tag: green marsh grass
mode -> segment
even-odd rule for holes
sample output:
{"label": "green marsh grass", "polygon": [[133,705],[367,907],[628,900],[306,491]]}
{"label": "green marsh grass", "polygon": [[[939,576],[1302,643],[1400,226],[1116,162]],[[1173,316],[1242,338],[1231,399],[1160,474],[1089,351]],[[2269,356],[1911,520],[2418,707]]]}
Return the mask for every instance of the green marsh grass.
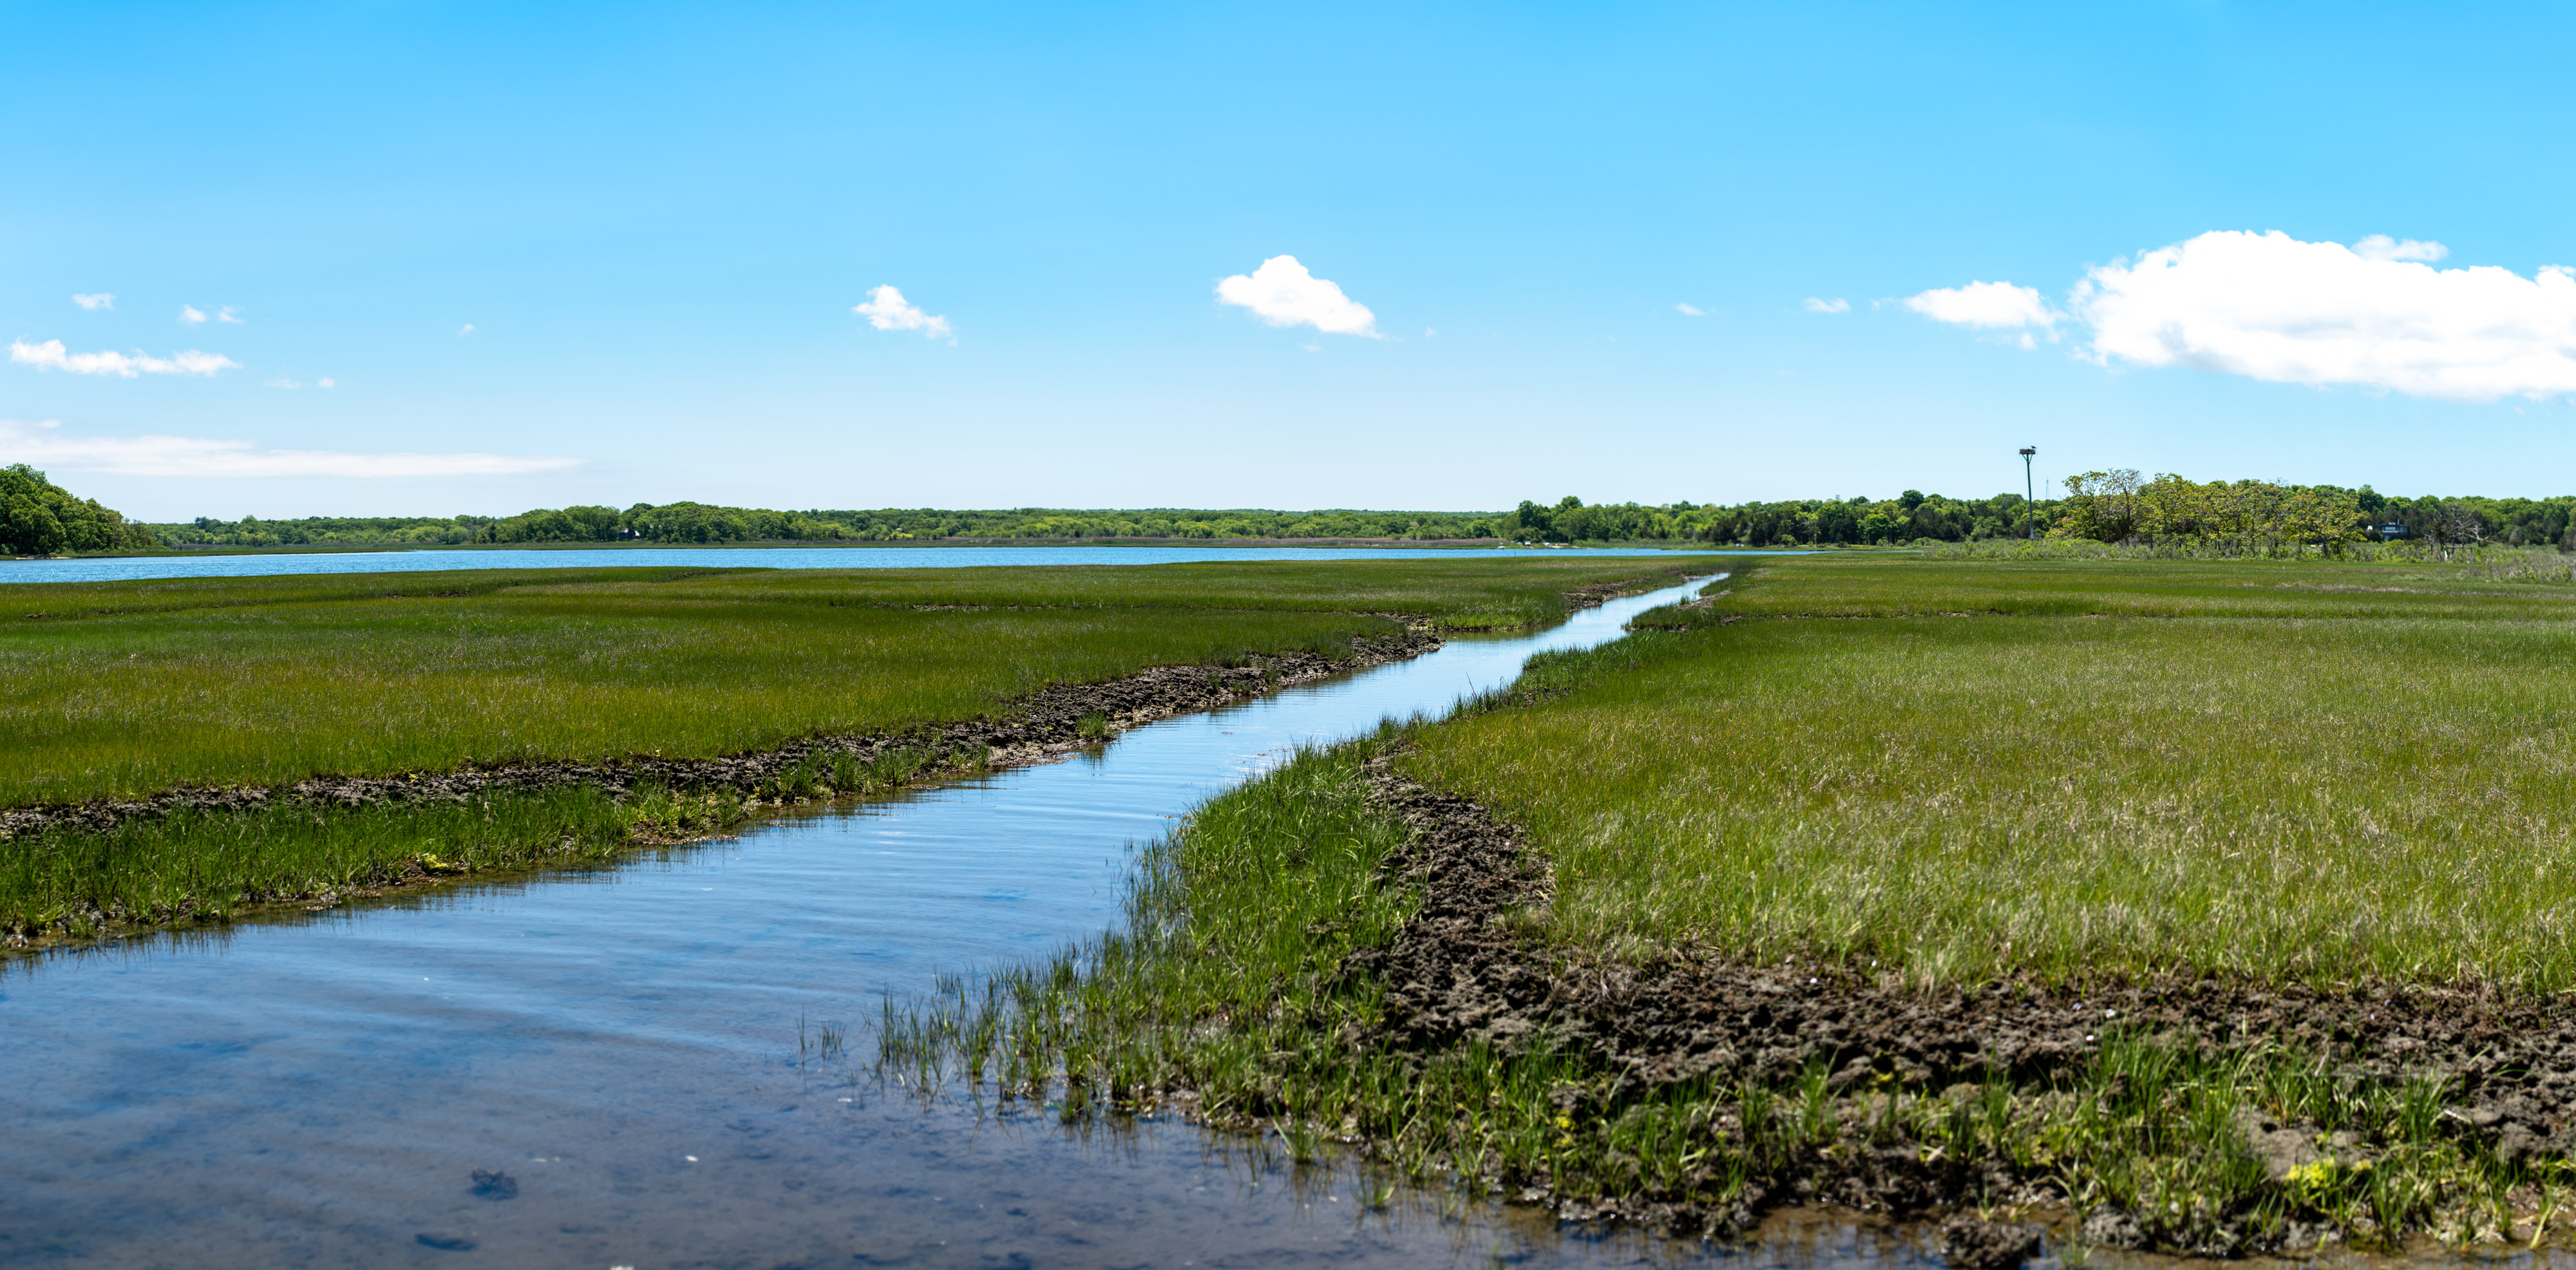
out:
{"label": "green marsh grass", "polygon": [[2119,566],[2114,570],[1832,561],[1770,564],[1708,610],[1666,611],[1630,640],[1541,662],[1526,682],[1556,689],[1532,709],[1487,709],[1426,733],[1408,765],[1429,784],[1473,792],[1531,831],[1557,868],[1556,938],[1636,951],[1687,943],[1757,960],[1792,953],[1875,959],[1918,983],[1964,983],[2022,971],[2059,979],[2183,972],[2338,983],[2366,977],[2492,983],[2545,992],[2576,986],[2576,685],[2576,612],[2560,594],[2479,596],[2438,572],[2364,574],[2409,590],[2345,590],[2355,573],[2328,566]]}
{"label": "green marsh grass", "polygon": [[877,731],[977,717],[1047,685],[1112,679],[1158,663],[1231,665],[1292,648],[1349,651],[1351,639],[1399,631],[1383,613],[1540,621],[1563,614],[1566,589],[1674,569],[1672,561],[1596,557],[1302,562],[1116,567],[844,571],[625,569],[334,575],[0,587],[0,800],[0,806],[142,795],[177,786],[288,782],[316,774],[373,775],[543,759],[593,759],[633,753],[704,757],[767,748],[816,733]]}
{"label": "green marsh grass", "polygon": [[[2452,1240],[2539,1239],[2572,1180],[2563,1157],[2503,1158],[2459,1129],[2442,1074],[2364,1075],[2282,1040],[2250,1047],[2108,1031],[2088,1058],[2051,1076],[1921,1088],[1891,1069],[1855,1082],[1820,1065],[1777,1085],[1639,1081],[1541,1033],[1414,1053],[1377,1030],[1386,985],[1351,969],[1350,951],[1386,941],[1416,898],[1378,864],[1403,833],[1362,796],[1361,761],[1401,739],[1395,762],[1432,785],[1477,797],[1523,827],[1554,867],[1554,903],[1523,926],[1538,947],[1575,960],[1693,948],[1742,957],[1825,956],[1927,987],[2052,978],[2070,984],[2170,972],[2338,984],[2379,979],[2560,991],[2576,985],[2573,760],[2575,612],[2541,569],[2507,579],[2467,566],[2091,561],[1929,562],[1847,557],[1771,562],[1720,584],[1712,605],[1647,613],[1627,640],[1535,659],[1517,683],[1452,715],[1296,761],[1209,804],[1141,859],[1127,931],[885,1014],[878,1069],[922,1090],[967,1081],[1081,1117],[1135,1110],[1182,1089],[1213,1119],[1275,1136],[1297,1154],[1344,1148],[1417,1184],[1584,1201],[1693,1205],[1719,1225],[1898,1168],[1971,1205],[2003,1204],[2035,1184],[2168,1250],[2230,1255],[2344,1237],[2388,1247],[2421,1232]],[[2261,1154],[2286,1133],[2301,1158]]]}
{"label": "green marsh grass", "polygon": [[[1390,728],[1360,745],[1302,754],[1268,776],[1219,797],[1140,857],[1124,929],[1048,960],[1006,967],[977,981],[949,975],[925,999],[886,1002],[877,1032],[876,1074],[925,1097],[949,1090],[1045,1105],[1070,1122],[1150,1111],[1178,1089],[1205,1118],[1273,1140],[1300,1162],[1337,1151],[1418,1186],[1572,1202],[1689,1206],[1722,1231],[1785,1199],[1832,1194],[1837,1178],[1882,1179],[1893,1168],[1974,1203],[2006,1204],[2027,1185],[2048,1186],[2079,1211],[2117,1210],[2158,1247],[2221,1254],[2312,1244],[2327,1232],[2378,1242],[2429,1229],[2453,1238],[2498,1238],[2567,1182],[2563,1161],[2510,1162],[2442,1131],[2445,1084],[2439,1077],[2354,1078],[2284,1043],[2221,1052],[2181,1039],[2109,1034],[2092,1058],[2053,1077],[2017,1083],[2001,1072],[1941,1090],[1907,1083],[1891,1071],[1874,1080],[1833,1079],[1821,1063],[1777,1085],[1698,1078],[1655,1083],[1541,1034],[1417,1053],[1379,1031],[1385,983],[1349,968],[1352,951],[1387,942],[1418,898],[1382,866],[1406,831],[1366,799],[1361,763],[1407,730]],[[2249,1147],[2249,1127],[2285,1125],[2324,1144],[2299,1168],[2273,1169]]]}
{"label": "green marsh grass", "polygon": [[509,793],[459,802],[348,807],[279,804],[248,811],[181,811],[162,818],[131,820],[103,834],[53,830],[10,841],[0,853],[0,933],[83,937],[181,920],[221,920],[254,905],[344,898],[348,893],[435,878],[538,867],[573,867],[607,862],[636,845],[693,839],[719,832],[745,818],[743,798],[730,792],[639,789],[620,800],[586,786]]}

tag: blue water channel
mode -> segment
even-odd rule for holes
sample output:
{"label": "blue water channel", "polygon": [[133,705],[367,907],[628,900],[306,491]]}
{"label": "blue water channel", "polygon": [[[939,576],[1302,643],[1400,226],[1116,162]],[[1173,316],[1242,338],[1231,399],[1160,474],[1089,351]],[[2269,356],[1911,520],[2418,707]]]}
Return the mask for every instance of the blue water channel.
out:
{"label": "blue water channel", "polygon": [[[647,567],[831,569],[990,567],[1038,565],[1138,565],[1167,563],[1473,556],[1540,551],[1545,548],[1390,548],[1127,546],[973,546],[905,547],[845,546],[805,548],[651,547],[537,549],[455,549],[13,560],[0,558],[0,584],[322,573],[358,573],[488,569]],[[1586,553],[1606,555],[1674,555],[1652,548],[1585,548]]]}
{"label": "blue water channel", "polygon": [[859,1050],[884,994],[925,990],[935,975],[1041,955],[1114,923],[1131,852],[1210,794],[1262,771],[1295,746],[1345,737],[1510,680],[1532,652],[1609,641],[1635,612],[1688,595],[1689,586],[1612,602],[1535,636],[1455,640],[1430,656],[1135,730],[1090,755],[764,827],[724,843],[665,851],[611,869],[485,885],[0,963],[0,1264],[114,1266],[838,1266],[1444,1264],[1502,1256],[1557,1265],[1668,1261],[1691,1247],[1561,1237],[1536,1215],[1425,1194],[1370,1212],[1344,1173],[1291,1167],[1262,1143],[1170,1123],[1070,1130],[1043,1112],[985,1116],[952,1100],[924,1106],[817,1052],[823,1028],[838,1025]]}

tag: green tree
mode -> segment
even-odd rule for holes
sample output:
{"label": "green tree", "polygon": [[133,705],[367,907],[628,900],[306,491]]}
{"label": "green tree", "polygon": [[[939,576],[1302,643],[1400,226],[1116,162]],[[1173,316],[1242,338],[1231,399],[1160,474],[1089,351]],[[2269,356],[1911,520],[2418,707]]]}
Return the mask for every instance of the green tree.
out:
{"label": "green tree", "polygon": [[15,555],[46,555],[74,552],[146,548],[162,545],[147,527],[127,521],[122,515],[91,500],[80,499],[50,482],[43,473],[23,463],[0,468],[0,553]]}

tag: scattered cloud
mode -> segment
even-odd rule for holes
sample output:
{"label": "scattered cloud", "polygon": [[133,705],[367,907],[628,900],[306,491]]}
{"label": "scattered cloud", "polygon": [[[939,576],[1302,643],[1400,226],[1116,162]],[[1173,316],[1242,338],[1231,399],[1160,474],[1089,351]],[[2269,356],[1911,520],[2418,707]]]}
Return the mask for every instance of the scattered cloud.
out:
{"label": "scattered cloud", "polygon": [[2103,366],[2183,367],[2265,381],[2323,387],[2344,385],[2461,402],[2576,394],[2576,269],[2550,264],[2527,276],[2494,265],[2436,270],[2431,264],[2450,254],[2440,243],[2371,235],[2351,245],[2298,240],[2279,232],[2216,231],[2090,270],[2069,293],[2067,315],[2048,310],[2033,289],[1989,282],[1912,297],[1906,305],[1939,320],[1984,327],[2047,326],[2069,317],[2092,330],[2083,357]]}
{"label": "scattered cloud", "polygon": [[1374,327],[1374,315],[1367,307],[1349,298],[1335,282],[1314,277],[1294,256],[1282,255],[1267,259],[1252,274],[1227,276],[1218,283],[1215,291],[1221,303],[1250,309],[1259,320],[1273,327],[1311,326],[1320,332],[1381,339]]}
{"label": "scattered cloud", "polygon": [[112,293],[98,293],[84,294],[76,293],[71,296],[71,302],[86,311],[113,310],[115,297]]}
{"label": "scattered cloud", "polygon": [[60,435],[58,420],[30,421],[0,419],[0,461],[29,463],[53,469],[135,476],[221,477],[316,476],[350,478],[513,475],[570,468],[583,462],[572,458],[506,456],[475,453],[428,454],[262,449],[253,441],[172,436],[82,437]]}
{"label": "scattered cloud", "polygon": [[880,331],[921,331],[928,339],[945,339],[954,346],[956,341],[948,319],[943,316],[929,315],[917,306],[908,303],[895,285],[880,285],[870,290],[870,300],[853,307],[853,312],[867,318],[873,328]]}
{"label": "scattered cloud", "polygon": [[10,344],[9,359],[12,364],[30,365],[41,371],[62,370],[72,374],[107,375],[132,379],[141,374],[167,374],[211,376],[225,369],[239,369],[239,364],[224,356],[196,350],[182,351],[165,360],[137,352],[131,355],[113,351],[90,353],[69,353],[61,340],[49,340],[40,345],[17,340]]}
{"label": "scattered cloud", "polygon": [[238,316],[238,309],[234,306],[222,306],[217,315],[217,321],[226,324],[244,324],[244,320]]}
{"label": "scattered cloud", "polygon": [[336,387],[336,380],[326,377],[307,383],[288,378],[279,378],[266,381],[266,386],[289,390],[300,390],[307,387],[330,389]]}
{"label": "scattered cloud", "polygon": [[1902,301],[1912,311],[1942,322],[1988,329],[2040,328],[2052,330],[2064,316],[2049,307],[2036,289],[2004,282],[1975,281],[1963,287],[1927,290]]}
{"label": "scattered cloud", "polygon": [[1425,338],[1436,338],[1436,328],[1426,327],[1424,333]]}
{"label": "scattered cloud", "polygon": [[470,336],[476,333],[477,328],[472,324],[468,323],[460,327],[456,334],[459,338]]}
{"label": "scattered cloud", "polygon": [[1838,297],[1829,299],[1810,296],[1805,299],[1802,306],[1807,312],[1822,314],[1843,314],[1850,312],[1850,305],[1847,299]]}
{"label": "scattered cloud", "polygon": [[1705,311],[1687,303],[1675,303],[1674,309],[1685,316],[1700,317],[1707,315]]}
{"label": "scattered cloud", "polygon": [[209,315],[191,305],[182,303],[179,320],[182,324],[193,326],[201,325],[209,320]]}

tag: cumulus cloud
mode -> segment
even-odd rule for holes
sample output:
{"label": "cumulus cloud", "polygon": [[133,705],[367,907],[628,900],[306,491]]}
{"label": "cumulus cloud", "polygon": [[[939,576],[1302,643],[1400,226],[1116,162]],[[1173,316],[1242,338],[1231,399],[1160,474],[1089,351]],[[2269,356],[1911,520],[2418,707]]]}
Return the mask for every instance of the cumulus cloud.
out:
{"label": "cumulus cloud", "polygon": [[930,315],[906,301],[899,289],[891,285],[880,285],[870,290],[870,300],[853,307],[853,312],[865,317],[874,329],[882,331],[921,331],[927,338],[948,340],[952,345],[956,343],[949,321],[944,316]]}
{"label": "cumulus cloud", "polygon": [[1840,297],[1828,299],[1810,296],[1805,299],[1802,306],[1807,312],[1823,314],[1841,314],[1850,312],[1849,300]]}
{"label": "cumulus cloud", "polygon": [[468,336],[476,333],[477,328],[471,323],[462,325],[456,334],[460,338]]}
{"label": "cumulus cloud", "polygon": [[130,379],[142,374],[166,374],[210,376],[222,370],[239,368],[239,364],[224,356],[196,350],[182,351],[165,360],[137,352],[131,355],[113,351],[90,353],[69,353],[61,340],[49,340],[39,345],[17,339],[10,344],[10,363],[34,366],[40,371],[61,370],[74,374],[115,376]]}
{"label": "cumulus cloud", "polygon": [[112,293],[100,293],[82,294],[76,293],[71,296],[72,302],[81,309],[95,311],[113,309],[115,297]]}
{"label": "cumulus cloud", "polygon": [[2329,242],[2302,242],[2279,232],[2219,231],[2090,271],[2072,295],[2078,312],[2094,329],[2094,359],[2155,367],[2177,366],[2310,386],[2350,385],[2467,402],[2576,393],[2576,270],[2550,265],[2527,277],[2494,265],[2437,270],[2425,262],[2447,255],[2437,244],[2369,238],[2351,248]]}
{"label": "cumulus cloud", "polygon": [[1221,303],[1248,308],[1261,321],[1274,327],[1311,326],[1321,332],[1380,339],[1371,310],[1348,297],[1336,283],[1315,277],[1293,256],[1281,255],[1267,259],[1251,274],[1225,277],[1215,289]]}
{"label": "cumulus cloud", "polygon": [[2432,268],[2450,253],[2440,243],[2373,235],[2350,245],[2301,241],[2281,232],[2214,231],[2126,260],[2095,267],[2070,291],[2066,316],[2051,312],[2032,289],[1991,282],[1915,296],[1905,304],[1938,320],[1988,328],[2052,324],[2069,316],[2092,331],[2084,356],[2098,364],[2190,368],[2272,382],[2364,388],[2461,401],[2576,394],[2576,269],[2551,264],[2526,277],[2503,267]]}
{"label": "cumulus cloud", "polygon": [[1696,317],[1705,316],[1705,311],[1687,303],[1676,303],[1674,307],[1676,311],[1686,316]]}
{"label": "cumulus cloud", "polygon": [[2051,328],[2064,317],[2051,308],[2036,289],[2003,282],[1975,281],[1961,287],[1927,290],[1902,301],[1910,310],[1941,322],[1987,329]]}
{"label": "cumulus cloud", "polygon": [[423,454],[260,449],[254,441],[155,435],[116,437],[61,436],[57,420],[27,421],[0,419],[0,462],[25,462],[51,469],[135,476],[236,477],[314,476],[352,478],[513,475],[566,469],[582,462],[571,458],[507,456],[475,453]]}
{"label": "cumulus cloud", "polygon": [[238,316],[237,307],[228,305],[221,308],[217,315],[217,321],[226,324],[244,324],[244,320]]}
{"label": "cumulus cloud", "polygon": [[179,321],[183,324],[193,326],[201,325],[209,320],[209,315],[191,305],[182,303]]}

